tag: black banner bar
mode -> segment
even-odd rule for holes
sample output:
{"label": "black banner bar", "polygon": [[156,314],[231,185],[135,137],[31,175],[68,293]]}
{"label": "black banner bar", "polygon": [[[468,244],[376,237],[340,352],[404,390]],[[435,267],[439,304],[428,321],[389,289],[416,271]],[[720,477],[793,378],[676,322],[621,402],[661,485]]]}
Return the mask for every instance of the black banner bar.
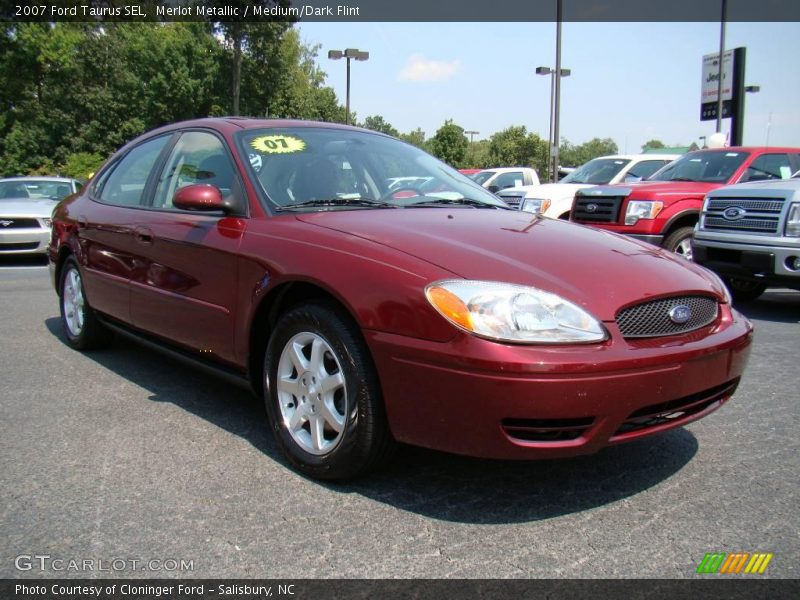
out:
{"label": "black banner bar", "polygon": [[0,580],[0,598],[8,600],[265,600],[392,599],[442,600],[446,598],[468,599],[472,598],[505,600],[509,598],[568,598],[572,600],[618,598],[633,600],[641,598],[739,599],[766,598],[778,600],[800,597],[800,581],[788,579],[763,579],[759,576],[714,575],[685,580],[410,580],[259,580],[163,579],[159,580],[119,579]]}
{"label": "black banner bar", "polygon": [[[125,21],[129,22],[160,21],[239,21],[254,22],[271,20],[333,22],[548,22],[556,20],[556,0],[550,0],[349,0],[140,0],[0,0],[0,21]],[[713,22],[720,20],[720,3],[714,0],[563,0],[563,20],[569,22]],[[731,22],[781,22],[800,21],[800,3],[796,0],[727,0],[727,20]],[[639,42],[631,40],[633,48]]]}

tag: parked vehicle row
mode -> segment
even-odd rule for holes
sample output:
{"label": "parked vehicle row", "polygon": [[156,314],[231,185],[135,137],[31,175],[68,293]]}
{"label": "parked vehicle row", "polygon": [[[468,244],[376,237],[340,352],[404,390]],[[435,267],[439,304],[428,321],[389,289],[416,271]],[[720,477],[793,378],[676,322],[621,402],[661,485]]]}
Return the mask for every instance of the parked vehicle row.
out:
{"label": "parked vehicle row", "polygon": [[543,215],[554,218],[569,219],[575,194],[580,189],[602,184],[639,181],[648,177],[680,156],[675,154],[645,154],[641,155],[618,155],[599,157],[586,163],[570,173],[557,183],[526,186],[517,186],[498,191],[497,194],[510,206],[524,211]]}
{"label": "parked vehicle row", "polygon": [[800,148],[730,147],[726,148],[701,150],[689,153],[659,170],[645,182],[593,187],[577,191],[571,215],[571,221],[622,234],[656,245],[691,259],[693,255],[691,240],[695,227],[699,220],[704,198],[711,191],[729,184],[787,178],[800,167]]}
{"label": "parked vehicle row", "polygon": [[[145,134],[118,151],[83,190],[57,205],[48,256],[66,338],[78,350],[105,345],[114,331],[250,386],[266,403],[269,425],[288,461],[304,473],[327,480],[354,477],[381,463],[397,441],[473,456],[528,459],[584,454],[689,423],[719,409],[733,394],[747,363],[752,334],[751,324],[732,307],[725,285],[710,271],[643,242],[512,209],[484,188],[417,148],[376,132],[328,123],[219,118],[173,124]],[[424,177],[432,192],[419,191],[409,178]]]}

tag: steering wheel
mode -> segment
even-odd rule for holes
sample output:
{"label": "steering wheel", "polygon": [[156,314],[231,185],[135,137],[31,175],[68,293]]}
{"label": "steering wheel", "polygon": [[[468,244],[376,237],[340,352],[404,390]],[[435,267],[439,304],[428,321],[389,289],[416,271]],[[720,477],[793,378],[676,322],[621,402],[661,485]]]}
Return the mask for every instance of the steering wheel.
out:
{"label": "steering wheel", "polygon": [[[378,199],[384,201],[392,199],[407,198],[417,196],[424,196],[424,193],[419,189],[413,186],[409,185],[402,185],[398,187],[390,190],[389,190]],[[407,191],[413,192],[413,196],[409,195],[399,196],[396,194]]]}

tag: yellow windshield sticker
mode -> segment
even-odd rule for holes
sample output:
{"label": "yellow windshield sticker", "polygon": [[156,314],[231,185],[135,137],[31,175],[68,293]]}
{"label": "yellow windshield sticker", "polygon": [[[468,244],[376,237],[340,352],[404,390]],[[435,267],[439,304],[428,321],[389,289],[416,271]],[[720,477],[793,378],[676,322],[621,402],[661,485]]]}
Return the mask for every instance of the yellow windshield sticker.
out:
{"label": "yellow windshield sticker", "polygon": [[251,141],[251,147],[259,152],[266,154],[275,153],[290,153],[303,151],[306,147],[305,141],[295,137],[283,135],[270,135],[268,136],[261,136],[256,138]]}

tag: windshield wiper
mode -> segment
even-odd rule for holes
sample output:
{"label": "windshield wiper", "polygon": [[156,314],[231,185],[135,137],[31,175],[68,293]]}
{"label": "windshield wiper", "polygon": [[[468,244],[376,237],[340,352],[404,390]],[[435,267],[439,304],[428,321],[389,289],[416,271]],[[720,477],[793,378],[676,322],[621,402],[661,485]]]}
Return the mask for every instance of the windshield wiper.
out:
{"label": "windshield wiper", "polygon": [[698,182],[698,180],[690,178],[684,177],[675,177],[668,180],[671,181],[694,182]]}
{"label": "windshield wiper", "polygon": [[352,206],[376,208],[396,208],[396,206],[389,203],[365,198],[329,198],[327,199],[314,199],[283,206],[277,207],[275,211],[289,211],[301,208],[318,207],[347,206]]}
{"label": "windshield wiper", "polygon": [[478,200],[469,198],[430,198],[432,199],[410,203],[404,206],[407,208],[420,207],[432,207],[444,205],[459,205],[470,206],[480,208],[507,209],[505,206],[497,205],[492,204]]}

